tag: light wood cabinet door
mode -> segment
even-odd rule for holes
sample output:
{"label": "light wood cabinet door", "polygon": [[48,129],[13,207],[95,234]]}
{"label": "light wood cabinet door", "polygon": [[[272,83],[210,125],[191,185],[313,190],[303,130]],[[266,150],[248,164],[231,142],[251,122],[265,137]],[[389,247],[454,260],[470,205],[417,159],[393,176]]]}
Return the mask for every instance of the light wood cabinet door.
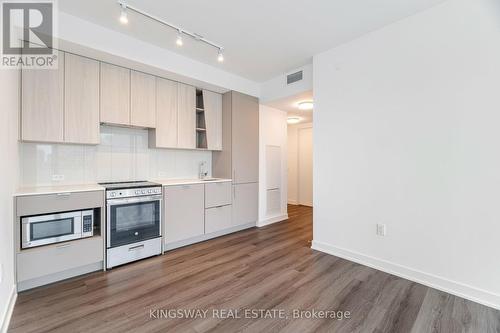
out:
{"label": "light wood cabinet door", "polygon": [[105,63],[100,63],[100,121],[107,124],[128,125],[130,124],[130,69],[125,68]]}
{"label": "light wood cabinet door", "polygon": [[54,142],[63,142],[64,128],[64,117],[63,113],[64,99],[64,52],[58,51],[58,57],[59,65],[57,70],[51,69],[22,69],[22,84],[21,139],[25,141]]}
{"label": "light wood cabinet door", "polygon": [[131,71],[131,91],[130,106],[131,110],[130,117],[130,124],[134,126],[150,128],[155,128],[156,122],[156,79],[154,76],[135,71]]}
{"label": "light wood cabinet door", "polygon": [[154,130],[155,134],[153,139],[155,142],[155,147],[160,148],[177,148],[178,134],[178,105],[177,101],[178,95],[178,86],[177,82],[172,81],[160,78],[157,78],[156,95],[156,129]]}
{"label": "light wood cabinet door", "polygon": [[254,97],[236,92],[232,92],[232,174],[233,183],[245,183],[258,182],[259,178],[258,172],[259,166],[259,108],[258,99]]}
{"label": "light wood cabinet door", "polygon": [[208,234],[226,229],[232,227],[231,218],[231,211],[232,205],[227,205],[225,206],[221,206],[210,208],[205,210],[205,233]]}
{"label": "light wood cabinet door", "polygon": [[196,91],[195,87],[180,83],[178,85],[178,148],[191,149],[196,149]]}
{"label": "light wood cabinet door", "polygon": [[199,236],[204,234],[204,216],[205,212],[204,201],[204,184],[198,184],[196,185],[188,185],[166,186],[164,192],[164,202],[165,210],[164,219],[166,243],[169,244]]}
{"label": "light wood cabinet door", "polygon": [[214,92],[203,90],[203,99],[205,114],[207,142],[207,150],[222,150],[222,95]]}
{"label": "light wood cabinet door", "polygon": [[258,218],[258,183],[249,183],[247,184],[239,184],[233,185],[233,205],[232,203],[233,211],[232,222],[234,226],[239,226],[251,223],[256,223]]}
{"label": "light wood cabinet door", "polygon": [[64,141],[69,143],[96,144],[100,143],[99,130],[99,62],[91,59],[67,53],[65,56],[65,85],[64,122]]}

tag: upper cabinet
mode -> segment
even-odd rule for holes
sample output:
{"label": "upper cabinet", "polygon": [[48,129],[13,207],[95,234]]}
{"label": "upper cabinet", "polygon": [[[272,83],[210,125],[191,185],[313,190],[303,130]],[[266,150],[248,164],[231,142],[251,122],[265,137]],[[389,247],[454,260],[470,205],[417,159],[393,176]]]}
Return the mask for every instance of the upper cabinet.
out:
{"label": "upper cabinet", "polygon": [[135,71],[131,71],[131,78],[130,119],[130,124],[134,126],[150,128],[155,128],[156,124],[156,80],[155,76]]}
{"label": "upper cabinet", "polygon": [[196,91],[195,87],[186,84],[178,83],[178,148],[191,149],[196,149]]}
{"label": "upper cabinet", "polygon": [[157,78],[156,93],[156,128],[149,131],[149,146],[153,148],[177,148],[178,144],[178,83],[176,82],[160,78]]}
{"label": "upper cabinet", "polygon": [[203,98],[204,110],[204,115],[206,127],[207,150],[222,150],[222,95],[220,94],[205,90],[203,90],[202,94]]}
{"label": "upper cabinet", "polygon": [[64,52],[58,52],[59,65],[57,70],[51,69],[22,69],[22,91],[21,114],[21,139],[25,141],[54,142],[64,142],[64,91]]}
{"label": "upper cabinet", "polygon": [[100,63],[100,120],[102,123],[122,125],[130,125],[130,69],[113,65],[106,63]]}
{"label": "upper cabinet", "polygon": [[95,60],[67,53],[65,56],[64,77],[64,85],[65,89],[64,98],[64,141],[70,143],[97,144],[100,142],[99,127],[99,62]]}
{"label": "upper cabinet", "polygon": [[22,69],[21,88],[22,92],[21,111],[21,141],[86,144],[100,144],[100,124],[140,127],[149,129],[149,146],[153,148],[164,148],[222,150],[222,95],[137,71],[58,50],[59,62],[59,69]]}

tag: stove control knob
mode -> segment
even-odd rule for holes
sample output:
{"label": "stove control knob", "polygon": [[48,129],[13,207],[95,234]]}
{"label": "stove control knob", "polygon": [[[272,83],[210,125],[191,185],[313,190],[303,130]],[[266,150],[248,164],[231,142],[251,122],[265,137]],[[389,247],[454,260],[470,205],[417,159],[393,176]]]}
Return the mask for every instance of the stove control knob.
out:
{"label": "stove control knob", "polygon": [[110,197],[115,197],[116,195],[116,193],[115,192],[111,192],[110,195]]}
{"label": "stove control knob", "polygon": [[148,194],[151,194],[152,192],[152,190],[150,188],[148,191]]}
{"label": "stove control knob", "polygon": [[142,194],[146,194],[146,190],[142,190],[141,192]]}
{"label": "stove control knob", "polygon": [[136,189],[135,194],[139,194],[142,192],[139,190],[137,190]]}

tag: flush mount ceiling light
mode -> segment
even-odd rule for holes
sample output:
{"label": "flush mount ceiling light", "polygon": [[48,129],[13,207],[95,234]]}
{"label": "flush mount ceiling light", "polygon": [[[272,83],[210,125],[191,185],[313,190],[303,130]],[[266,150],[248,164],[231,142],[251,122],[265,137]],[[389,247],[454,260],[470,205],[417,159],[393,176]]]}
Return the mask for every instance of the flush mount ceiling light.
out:
{"label": "flush mount ceiling light", "polygon": [[176,40],[176,46],[182,46],[183,44],[182,35],[187,35],[195,40],[206,44],[217,49],[217,58],[218,62],[224,62],[224,57],[222,53],[223,47],[211,41],[196,33],[190,32],[185,30],[180,27],[165,21],[152,15],[126,3],[124,0],[117,1],[121,8],[120,22],[124,24],[128,23],[127,10],[132,11],[159,23],[170,28],[175,29],[178,33]]}
{"label": "flush mount ceiling light", "polygon": [[313,106],[313,101],[303,101],[298,103],[298,108],[301,110],[312,110],[314,105]]}
{"label": "flush mount ceiling light", "polygon": [[299,123],[302,119],[301,117],[293,116],[292,117],[288,117],[287,119],[287,123],[290,124],[295,124]]}

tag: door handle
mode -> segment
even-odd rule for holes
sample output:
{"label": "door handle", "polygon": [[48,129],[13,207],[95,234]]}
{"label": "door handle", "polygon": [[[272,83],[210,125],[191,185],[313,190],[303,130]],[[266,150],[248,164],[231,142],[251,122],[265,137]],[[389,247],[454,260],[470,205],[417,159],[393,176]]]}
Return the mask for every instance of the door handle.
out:
{"label": "door handle", "polygon": [[57,193],[56,195],[59,197],[67,197],[71,195],[71,192],[65,192],[63,193]]}
{"label": "door handle", "polygon": [[57,244],[56,248],[59,249],[67,248],[71,246],[73,244],[69,243],[66,243],[58,245]]}

